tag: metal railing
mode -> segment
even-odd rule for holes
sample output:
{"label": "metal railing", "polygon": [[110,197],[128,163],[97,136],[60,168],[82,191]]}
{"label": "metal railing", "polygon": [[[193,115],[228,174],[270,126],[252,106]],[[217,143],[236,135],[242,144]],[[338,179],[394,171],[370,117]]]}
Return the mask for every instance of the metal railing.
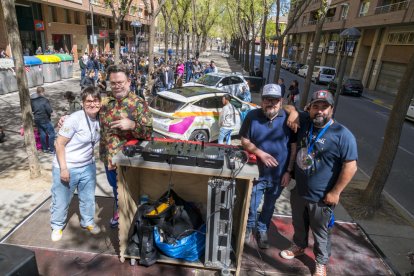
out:
{"label": "metal railing", "polygon": [[407,9],[410,0],[405,0],[407,1],[402,1],[397,3],[381,6],[375,8],[375,14],[381,14],[388,13],[405,9]]}

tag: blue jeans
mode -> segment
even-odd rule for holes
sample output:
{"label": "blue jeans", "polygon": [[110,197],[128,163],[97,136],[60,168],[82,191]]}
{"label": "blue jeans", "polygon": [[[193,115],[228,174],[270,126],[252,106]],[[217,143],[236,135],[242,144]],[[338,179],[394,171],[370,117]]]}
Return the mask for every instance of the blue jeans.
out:
{"label": "blue jeans", "polygon": [[219,144],[223,144],[224,142],[224,140],[226,140],[226,144],[229,145],[231,144],[231,135],[232,129],[228,128],[221,127],[220,130],[219,136],[218,138],[218,142]]}
{"label": "blue jeans", "polygon": [[192,77],[192,70],[188,70],[186,73],[186,83],[189,82]]}
{"label": "blue jeans", "polygon": [[50,220],[52,229],[55,230],[64,228],[66,222],[69,206],[75,191],[77,188],[79,200],[79,207],[81,218],[80,224],[82,228],[90,225],[94,225],[95,203],[96,171],[96,163],[92,163],[82,167],[69,169],[70,177],[69,184],[61,182],[60,175],[60,169],[55,167],[54,166],[52,172],[53,182],[51,190],[52,197],[52,201],[50,209],[51,214],[51,218]]}
{"label": "blue jeans", "polygon": [[[51,122],[44,121],[38,122],[40,121],[35,121],[36,126],[38,129],[40,136],[41,143],[42,147],[42,150],[48,150],[52,152],[56,151],[55,150],[54,144],[55,138],[55,131]],[[48,142],[47,140],[46,142],[47,138],[48,136]]]}
{"label": "blue jeans", "polygon": [[[247,223],[247,227],[252,229],[256,228],[257,231],[262,232],[267,232],[273,215],[276,200],[278,199],[283,189],[279,184],[270,183],[266,181],[257,181],[252,184],[254,185],[252,191],[248,219]],[[261,201],[263,194],[264,196],[264,201],[262,207],[262,211],[258,217],[257,210]]]}
{"label": "blue jeans", "polygon": [[107,178],[108,181],[113,190],[113,192],[115,200],[116,208],[118,208],[118,201],[117,184],[117,171],[115,170],[108,170],[108,168],[109,167],[105,166],[105,170]]}

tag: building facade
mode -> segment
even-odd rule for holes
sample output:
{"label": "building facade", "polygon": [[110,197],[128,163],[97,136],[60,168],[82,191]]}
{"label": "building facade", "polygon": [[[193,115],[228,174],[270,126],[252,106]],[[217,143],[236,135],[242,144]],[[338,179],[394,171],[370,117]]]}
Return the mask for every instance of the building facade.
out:
{"label": "building facade", "polygon": [[[95,42],[96,48],[100,53],[109,51],[114,48],[115,32],[115,26],[110,7],[105,5],[103,0],[60,0],[38,1],[34,2],[22,0],[16,0],[15,5],[23,51],[33,55],[38,47],[41,47],[44,52],[47,49],[53,49],[58,51],[62,49],[66,52],[73,53],[76,60],[79,55],[85,52],[89,53],[92,49],[91,39],[95,36]],[[141,0],[133,0],[129,12],[121,26],[121,45],[130,49],[134,46],[134,36],[140,32],[144,37],[143,42],[140,43],[140,49],[145,47],[148,40],[148,14]],[[10,46],[7,39],[7,27],[4,20],[2,7],[0,7],[0,48],[6,49],[6,53],[10,56],[11,52]],[[135,21],[142,22],[142,27],[138,30],[134,29],[130,24]]]}
{"label": "building facade", "polygon": [[[385,92],[392,94],[396,94],[403,75],[406,69],[408,60],[414,52],[414,1],[406,0],[333,0],[330,4],[322,31],[322,35],[318,50],[316,64],[334,67],[338,68],[341,55],[347,51],[347,66],[344,76],[350,76],[361,80],[366,88]],[[322,1],[313,0],[309,6],[290,31],[289,36],[286,56],[305,64],[309,62],[310,54],[312,50],[317,20],[317,13]],[[356,27],[361,33],[361,37],[356,41],[347,41],[345,46],[339,35],[344,30],[351,27]]]}

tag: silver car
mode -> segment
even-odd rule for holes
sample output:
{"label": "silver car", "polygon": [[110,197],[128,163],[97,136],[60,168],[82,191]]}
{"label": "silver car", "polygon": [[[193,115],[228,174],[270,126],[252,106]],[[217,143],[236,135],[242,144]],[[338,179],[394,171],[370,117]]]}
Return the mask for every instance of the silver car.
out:
{"label": "silver car", "polygon": [[242,75],[235,73],[209,73],[194,82],[189,82],[184,84],[183,87],[197,86],[201,86],[213,88],[221,90],[226,92],[234,96],[241,92],[243,86],[248,87],[249,86],[245,79]]}

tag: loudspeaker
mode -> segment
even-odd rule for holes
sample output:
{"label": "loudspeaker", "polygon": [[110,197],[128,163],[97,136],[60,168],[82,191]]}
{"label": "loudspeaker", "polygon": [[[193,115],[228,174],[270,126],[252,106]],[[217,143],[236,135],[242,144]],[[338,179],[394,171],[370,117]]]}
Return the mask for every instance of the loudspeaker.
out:
{"label": "loudspeaker", "polygon": [[39,275],[36,261],[34,252],[27,249],[12,245],[4,244],[0,244],[0,271],[1,275],[10,276],[24,276],[28,275],[33,276],[37,276]]}

